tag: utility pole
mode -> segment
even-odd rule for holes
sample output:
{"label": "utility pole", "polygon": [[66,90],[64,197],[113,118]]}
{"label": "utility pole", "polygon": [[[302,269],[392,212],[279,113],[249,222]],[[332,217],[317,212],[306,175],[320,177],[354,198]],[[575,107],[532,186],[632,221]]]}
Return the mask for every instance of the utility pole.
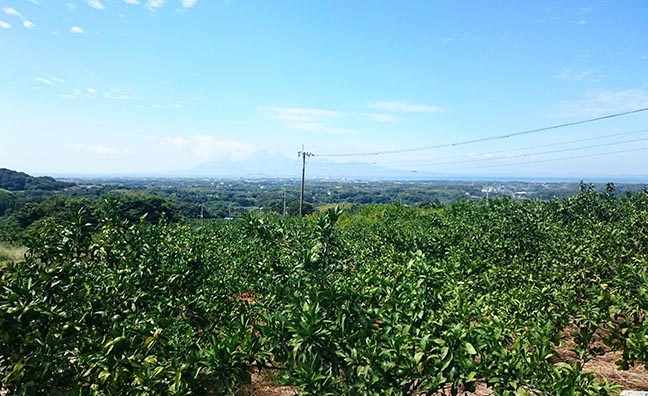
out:
{"label": "utility pole", "polygon": [[298,157],[302,157],[302,172],[301,187],[299,207],[299,215],[303,217],[304,190],[305,176],[305,170],[306,158],[309,157],[313,156],[315,154],[308,152],[304,151],[304,147],[302,144],[302,150],[298,152]]}

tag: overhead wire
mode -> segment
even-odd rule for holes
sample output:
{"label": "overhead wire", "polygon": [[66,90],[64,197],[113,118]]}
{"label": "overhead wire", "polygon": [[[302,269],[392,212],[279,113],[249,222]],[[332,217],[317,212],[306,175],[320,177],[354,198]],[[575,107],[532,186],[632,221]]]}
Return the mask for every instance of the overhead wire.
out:
{"label": "overhead wire", "polygon": [[508,156],[477,158],[460,160],[437,162],[428,162],[424,164],[429,166],[434,165],[456,164],[488,161],[503,160],[514,158],[523,158],[533,156],[551,154],[573,151],[585,150],[594,148],[605,147],[622,144],[639,142],[648,140],[648,138],[640,138],[636,139],[631,139],[622,141],[610,142],[603,144],[575,147],[563,149],[538,152],[527,153]]}
{"label": "overhead wire", "polygon": [[648,146],[644,146],[644,147],[622,150],[586,154],[578,156],[565,157],[553,158],[512,163],[501,164],[483,165],[445,170],[442,171],[449,172],[465,170],[479,168],[490,168],[506,166],[513,166],[547,162],[569,160],[586,158],[609,155],[648,150]]}
{"label": "overhead wire", "polygon": [[[488,154],[498,154],[518,151],[560,146],[591,141],[608,139],[608,138],[632,135],[648,132],[648,129],[641,129],[628,132],[618,133],[593,137],[571,140],[567,141],[550,143],[546,144],[514,148],[492,151],[488,150]],[[374,165],[386,165],[395,164],[399,165],[414,164],[428,163],[429,159],[419,159],[417,160],[408,160],[388,161],[370,162]],[[436,160],[447,160],[456,158],[456,156],[437,157]]]}
{"label": "overhead wire", "polygon": [[315,156],[322,157],[348,157],[371,156],[412,152],[451,147],[478,143],[495,140],[506,139],[517,136],[527,135],[588,123],[614,118],[646,111],[648,111],[648,107],[634,110],[618,113],[567,123],[540,128],[529,130],[493,136],[450,143],[419,147],[391,150],[369,152],[351,153],[314,154]]}

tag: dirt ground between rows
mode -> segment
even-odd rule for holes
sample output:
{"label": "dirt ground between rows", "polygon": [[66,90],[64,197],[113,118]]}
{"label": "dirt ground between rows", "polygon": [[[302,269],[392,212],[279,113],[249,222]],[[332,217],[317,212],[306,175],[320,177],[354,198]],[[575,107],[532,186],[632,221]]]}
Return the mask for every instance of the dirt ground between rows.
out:
{"label": "dirt ground between rows", "polygon": [[[584,369],[595,374],[596,378],[602,378],[620,385],[625,390],[648,391],[648,371],[643,365],[638,364],[628,370],[622,370],[618,368],[615,362],[622,358],[622,353],[612,351],[601,341],[601,337],[598,331],[593,338],[592,348],[597,349],[605,353],[595,356],[584,364]],[[576,345],[572,335],[576,332],[576,328],[572,324],[561,331],[561,345],[556,351],[560,361],[572,362],[577,360],[575,353],[573,351]]]}
{"label": "dirt ground between rows", "polygon": [[[615,363],[623,357],[620,352],[607,351],[603,354],[596,356],[584,364],[584,370],[591,372],[598,378],[607,380],[620,385],[623,390],[648,391],[648,372],[643,365],[637,365],[627,370],[620,370]],[[251,377],[251,384],[244,386],[236,396],[292,396],[297,394],[298,389],[288,386],[278,386],[271,372],[266,371],[262,373],[253,373]],[[560,347],[556,350],[557,356],[556,360],[568,362],[576,360],[576,356],[572,350],[575,345],[570,333],[574,330],[569,328],[564,330]],[[494,394],[483,382],[477,382],[475,392],[460,392],[459,395],[488,396]],[[444,393],[439,390],[439,394]]]}
{"label": "dirt ground between rows", "polygon": [[[625,371],[617,369],[615,362],[621,357],[620,353],[613,352],[609,352],[591,360],[584,365],[585,370],[593,372],[599,378],[605,378],[620,385],[626,390],[631,390],[648,391],[648,371],[643,367],[635,367]],[[251,378],[251,383],[243,387],[237,392],[236,396],[293,396],[298,393],[298,389],[288,386],[277,385],[277,382],[271,372],[265,371],[261,373],[252,373]],[[462,392],[458,395],[491,396],[493,392],[483,383],[477,383],[475,392]],[[0,390],[0,396],[6,396],[6,391]]]}

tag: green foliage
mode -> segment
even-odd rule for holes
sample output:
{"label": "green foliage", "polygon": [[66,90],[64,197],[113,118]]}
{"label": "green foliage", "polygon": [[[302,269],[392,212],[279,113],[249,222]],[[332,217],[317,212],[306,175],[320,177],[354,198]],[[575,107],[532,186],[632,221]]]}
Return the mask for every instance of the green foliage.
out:
{"label": "green foliage", "polygon": [[50,177],[34,177],[22,172],[18,172],[0,167],[0,189],[11,190],[9,191],[30,190],[60,190],[74,185],[74,183],[69,183],[57,181]]}
{"label": "green foliage", "polygon": [[15,198],[14,194],[7,190],[0,189],[0,217],[7,213],[15,207]]}
{"label": "green foliage", "polygon": [[115,216],[126,219],[130,222],[137,222],[141,217],[146,215],[147,221],[152,223],[156,223],[163,217],[170,221],[177,221],[182,217],[179,204],[176,202],[158,195],[144,192],[125,190],[115,190],[105,196],[99,206],[99,210],[110,213],[111,216]]}
{"label": "green foliage", "polygon": [[[612,188],[601,194],[585,187],[579,195],[560,201],[493,199],[488,202],[457,201],[449,205],[409,208],[398,204],[367,206],[354,215],[332,208],[304,217],[282,218],[249,212],[233,222],[208,222],[196,228],[168,221],[174,207],[139,193],[106,200],[92,217],[84,206],[64,218],[42,220],[33,232],[25,262],[9,264],[0,274],[0,386],[15,394],[139,395],[232,394],[250,379],[251,368],[276,370],[303,395],[414,395],[471,391],[479,381],[499,395],[551,394],[610,395],[619,389],[583,370],[583,364],[598,352],[592,340],[603,333],[607,349],[622,351],[621,367],[648,363],[648,322],[645,318],[648,301],[648,192],[616,197]],[[556,352],[565,327],[573,328],[577,360],[561,362]]]}
{"label": "green foliage", "polygon": [[78,215],[82,212],[85,223],[92,223],[96,225],[98,219],[102,217],[125,220],[132,224],[138,222],[144,217],[148,223],[158,223],[162,218],[173,222],[181,220],[184,216],[181,206],[175,201],[150,193],[135,191],[121,191],[117,190],[107,194],[101,199],[90,200],[86,198],[72,198],[61,195],[55,195],[39,203],[28,203],[13,212],[6,218],[0,220],[0,240],[21,241],[31,236],[37,236],[44,223],[51,222],[62,223],[68,221],[76,221]]}

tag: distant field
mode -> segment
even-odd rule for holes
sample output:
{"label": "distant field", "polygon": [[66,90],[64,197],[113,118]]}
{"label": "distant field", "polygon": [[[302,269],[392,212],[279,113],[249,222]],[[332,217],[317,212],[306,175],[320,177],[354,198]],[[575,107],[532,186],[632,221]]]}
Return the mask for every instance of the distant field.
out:
{"label": "distant field", "polygon": [[4,267],[5,263],[11,261],[17,261],[22,260],[27,249],[24,247],[18,247],[14,246],[1,242],[0,243],[0,267]]}

